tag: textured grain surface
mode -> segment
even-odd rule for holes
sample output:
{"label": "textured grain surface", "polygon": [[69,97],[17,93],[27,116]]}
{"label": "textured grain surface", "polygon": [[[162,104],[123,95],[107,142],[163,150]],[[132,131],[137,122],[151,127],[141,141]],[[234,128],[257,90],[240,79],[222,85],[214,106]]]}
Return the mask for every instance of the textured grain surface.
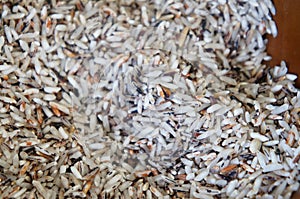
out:
{"label": "textured grain surface", "polygon": [[271,1],[204,0],[199,2],[191,1],[104,1],[34,1],[8,2],[1,4],[0,49],[0,136],[0,195],[6,198],[213,198],[272,198],[276,197],[289,198],[299,187],[299,162],[300,158],[299,133],[300,91],[293,85],[297,76],[289,74],[286,63],[282,61],[278,66],[269,69],[263,62],[271,59],[266,52],[267,42],[264,38],[266,34],[277,35],[276,23],[271,19],[275,11]]}

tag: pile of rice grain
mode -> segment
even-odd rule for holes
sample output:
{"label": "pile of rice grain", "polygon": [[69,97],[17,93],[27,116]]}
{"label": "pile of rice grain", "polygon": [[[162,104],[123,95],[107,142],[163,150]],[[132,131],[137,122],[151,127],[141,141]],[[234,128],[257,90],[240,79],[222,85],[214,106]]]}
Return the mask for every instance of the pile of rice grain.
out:
{"label": "pile of rice grain", "polygon": [[300,152],[299,139],[300,119],[300,90],[294,87],[295,75],[287,73],[287,67],[284,62],[272,68],[267,67],[264,63],[272,58],[266,54],[267,34],[277,35],[276,25],[272,19],[275,9],[271,0],[207,0],[193,1],[157,0],[149,1],[139,0],[101,1],[73,0],[69,1],[21,0],[4,0],[0,5],[1,17],[0,26],[0,194],[2,198],[187,198],[290,198],[292,193],[299,188]]}

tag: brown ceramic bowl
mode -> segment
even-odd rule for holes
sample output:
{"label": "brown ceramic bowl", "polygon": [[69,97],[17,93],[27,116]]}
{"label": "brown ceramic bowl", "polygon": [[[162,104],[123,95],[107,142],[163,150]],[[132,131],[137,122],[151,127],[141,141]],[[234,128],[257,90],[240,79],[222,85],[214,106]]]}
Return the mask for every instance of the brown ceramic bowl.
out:
{"label": "brown ceramic bowl", "polygon": [[[268,49],[269,54],[273,57],[269,64],[273,66],[280,64],[281,60],[285,60],[289,68],[289,72],[292,73],[300,75],[300,11],[299,13],[300,7],[300,0],[273,0],[276,8],[276,16],[274,17],[277,24],[278,30],[278,35],[275,39],[271,36],[268,37],[269,40]],[[300,89],[300,79],[298,77],[296,85]]]}

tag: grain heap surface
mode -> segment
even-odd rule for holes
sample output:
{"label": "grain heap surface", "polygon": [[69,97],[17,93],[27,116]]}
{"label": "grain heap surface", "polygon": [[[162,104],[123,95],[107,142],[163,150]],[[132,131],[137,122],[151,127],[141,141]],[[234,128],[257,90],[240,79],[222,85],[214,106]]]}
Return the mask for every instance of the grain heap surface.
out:
{"label": "grain heap surface", "polygon": [[225,0],[177,1],[173,0],[133,1],[89,1],[85,0],[57,1],[31,0],[15,1],[4,0],[0,5],[1,14],[0,25],[0,194],[3,198],[184,198],[289,198],[299,187],[299,167],[300,91],[293,86],[297,75],[288,74],[285,62],[272,68],[267,67],[263,62],[272,59],[266,52],[266,34],[277,35],[276,23],[271,18],[276,12],[271,0]]}

